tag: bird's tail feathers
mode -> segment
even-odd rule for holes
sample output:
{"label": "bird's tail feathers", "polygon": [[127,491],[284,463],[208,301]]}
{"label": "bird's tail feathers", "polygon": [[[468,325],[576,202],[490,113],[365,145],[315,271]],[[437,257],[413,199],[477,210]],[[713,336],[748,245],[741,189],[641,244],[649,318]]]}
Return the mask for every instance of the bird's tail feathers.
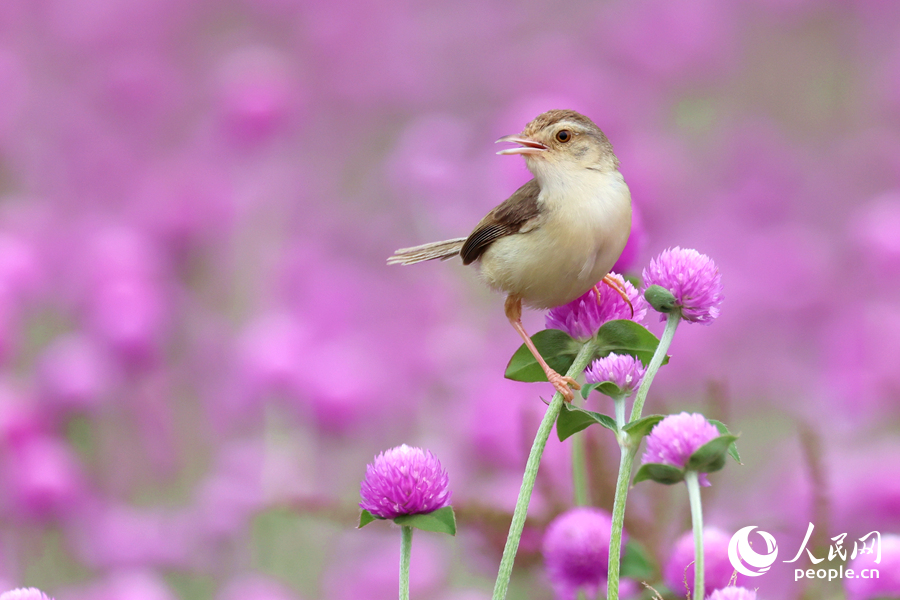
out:
{"label": "bird's tail feathers", "polygon": [[387,259],[387,264],[400,264],[407,265],[435,259],[446,260],[458,255],[463,245],[467,238],[458,238],[454,239],[430,243],[414,247],[398,249],[393,255]]}

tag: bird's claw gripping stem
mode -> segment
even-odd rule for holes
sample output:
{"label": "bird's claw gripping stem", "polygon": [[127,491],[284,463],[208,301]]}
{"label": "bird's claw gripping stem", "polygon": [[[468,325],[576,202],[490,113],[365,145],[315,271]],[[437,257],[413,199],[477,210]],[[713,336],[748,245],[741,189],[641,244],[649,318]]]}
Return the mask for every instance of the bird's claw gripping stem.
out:
{"label": "bird's claw gripping stem", "polygon": [[573,378],[562,375],[551,369],[547,374],[547,378],[557,391],[561,393],[566,401],[571,403],[574,399],[574,395],[572,390],[580,390],[581,386]]}

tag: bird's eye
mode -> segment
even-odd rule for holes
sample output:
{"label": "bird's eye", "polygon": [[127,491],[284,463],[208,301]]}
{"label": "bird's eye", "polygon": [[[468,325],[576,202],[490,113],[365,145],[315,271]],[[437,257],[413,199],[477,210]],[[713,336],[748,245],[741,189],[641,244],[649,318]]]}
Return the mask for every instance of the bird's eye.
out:
{"label": "bird's eye", "polygon": [[571,132],[568,130],[560,130],[556,135],[556,139],[560,142],[564,143],[569,141],[572,136]]}

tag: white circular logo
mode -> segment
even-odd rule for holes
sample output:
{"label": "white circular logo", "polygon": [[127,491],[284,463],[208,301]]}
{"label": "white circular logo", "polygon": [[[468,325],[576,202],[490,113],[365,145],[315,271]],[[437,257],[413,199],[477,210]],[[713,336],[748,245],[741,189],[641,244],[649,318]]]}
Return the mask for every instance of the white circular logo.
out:
{"label": "white circular logo", "polygon": [[776,559],[778,550],[776,541],[772,535],[762,530],[757,532],[765,542],[767,547],[767,553],[759,554],[752,549],[749,539],[749,535],[757,526],[749,526],[741,529],[734,534],[729,542],[728,551],[729,560],[737,572],[749,576],[759,576],[768,571]]}

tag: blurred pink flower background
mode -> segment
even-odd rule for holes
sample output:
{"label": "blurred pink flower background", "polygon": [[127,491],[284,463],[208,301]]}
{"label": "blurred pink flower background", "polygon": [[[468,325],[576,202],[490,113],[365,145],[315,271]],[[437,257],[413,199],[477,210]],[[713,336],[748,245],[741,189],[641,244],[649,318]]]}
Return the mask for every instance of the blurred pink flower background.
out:
{"label": "blurred pink flower background", "polygon": [[[503,317],[501,300],[457,262],[403,268],[384,265],[393,249],[461,235],[529,177],[520,159],[494,156],[493,142],[549,108],[575,108],[595,120],[615,145],[637,212],[633,239],[615,270],[637,276],[653,256],[673,245],[696,248],[717,261],[728,298],[714,327],[681,327],[646,408],[653,413],[700,411],[739,432],[743,467],[727,468],[703,494],[708,525],[730,533],[751,523],[773,534],[791,557],[812,520],[820,556],[833,536],[900,532],[900,489],[896,484],[900,401],[900,3],[871,0],[628,1],[567,3],[275,0],[5,0],[0,5],[0,542],[0,588],[39,587],[58,600],[109,598],[176,600],[392,598],[395,592],[395,536],[384,526],[354,532],[360,480],[376,452],[405,443],[434,450],[450,474],[461,533],[454,540],[420,534],[412,553],[413,597],[488,598],[527,452],[549,387],[503,381],[504,364],[520,342]],[[542,531],[572,504],[567,446],[551,438],[511,585],[515,598],[552,598],[540,558]],[[655,560],[657,582],[690,518],[684,493],[641,485],[632,492],[625,529]],[[840,582],[795,582],[781,561],[756,582],[760,599],[844,598]],[[617,457],[607,431],[586,431],[593,499],[610,511]],[[529,313],[525,325],[540,330],[544,315]]]}

